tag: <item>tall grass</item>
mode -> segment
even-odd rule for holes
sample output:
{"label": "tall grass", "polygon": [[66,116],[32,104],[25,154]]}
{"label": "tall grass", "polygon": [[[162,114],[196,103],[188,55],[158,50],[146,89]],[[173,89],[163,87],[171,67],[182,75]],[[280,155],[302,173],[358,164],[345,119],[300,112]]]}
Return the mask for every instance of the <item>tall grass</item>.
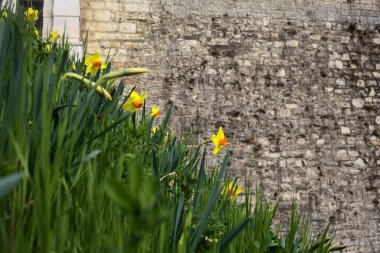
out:
{"label": "tall grass", "polygon": [[[122,82],[116,88],[111,83],[115,78],[135,74],[142,70],[130,69],[110,73],[111,65],[94,77],[85,74],[84,59],[75,59],[69,54],[70,47],[63,36],[60,43],[51,43],[52,50],[46,50],[47,40],[34,34],[34,23],[26,20],[23,10],[5,10],[9,14],[0,20],[0,252],[229,252],[327,252],[334,250],[331,238],[327,238],[328,226],[321,236],[313,239],[307,229],[308,224],[300,225],[300,215],[293,203],[289,233],[283,238],[272,228],[279,202],[273,206],[265,200],[262,193],[257,191],[253,201],[247,193],[243,203],[222,194],[222,189],[230,180],[227,176],[228,152],[218,168],[210,174],[206,173],[208,146],[202,145],[191,149],[186,139],[172,135],[168,125],[171,112],[170,107],[160,125],[147,111],[145,104],[141,111],[135,112],[123,111],[121,106],[128,98],[119,101],[124,89]],[[153,134],[152,127],[157,124],[157,131]],[[77,67],[73,73],[73,64]]]}

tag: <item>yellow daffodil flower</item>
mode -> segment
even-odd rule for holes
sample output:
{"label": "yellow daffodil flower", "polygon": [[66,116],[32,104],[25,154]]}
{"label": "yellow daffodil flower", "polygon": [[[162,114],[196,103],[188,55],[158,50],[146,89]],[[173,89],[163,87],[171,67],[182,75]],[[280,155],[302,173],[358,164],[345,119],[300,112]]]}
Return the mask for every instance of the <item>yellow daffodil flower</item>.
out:
{"label": "yellow daffodil flower", "polygon": [[212,142],[214,143],[215,147],[213,151],[214,156],[215,155],[219,153],[222,147],[223,149],[228,143],[227,139],[224,134],[222,127],[220,127],[218,132],[217,135],[213,135],[211,138]]}
{"label": "yellow daffodil flower", "polygon": [[35,27],[34,29],[34,35],[38,37],[39,36],[39,32]]}
{"label": "yellow daffodil flower", "polygon": [[145,100],[147,96],[145,93],[141,94],[141,95],[134,91],[133,91],[130,96],[126,102],[122,107],[124,110],[128,110],[134,112],[135,112],[143,106],[144,100]]}
{"label": "yellow daffodil flower", "polygon": [[85,58],[86,73],[91,73],[92,76],[95,76],[100,68],[102,70],[106,68],[106,63],[102,62],[102,60],[97,51],[93,54],[95,55],[89,56],[87,55]]}
{"label": "yellow daffodil flower", "polygon": [[34,8],[29,7],[27,10],[27,11],[24,12],[25,15],[29,21],[33,21],[33,22],[37,20],[38,20],[38,16],[39,14],[38,10],[32,9]]}
{"label": "yellow daffodil flower", "polygon": [[51,51],[51,47],[48,43],[45,47],[46,51],[49,52]]}
{"label": "yellow daffodil flower", "polygon": [[2,17],[6,19],[8,17],[8,13],[5,11],[2,12]]}
{"label": "yellow daffodil flower", "polygon": [[55,31],[51,32],[51,35],[49,39],[49,42],[54,43],[55,43],[60,39],[60,35],[58,31]]}
{"label": "yellow daffodil flower", "polygon": [[152,107],[152,109],[151,116],[155,118],[158,118],[160,115],[160,109],[157,105],[157,107]]}
{"label": "yellow daffodil flower", "polygon": [[72,66],[73,71],[75,72],[76,70],[76,63],[73,63]]}
{"label": "yellow daffodil flower", "polygon": [[156,134],[157,130],[157,127],[155,126],[153,126],[151,130],[153,134]]}
{"label": "yellow daffodil flower", "polygon": [[228,184],[223,187],[222,193],[225,198],[230,198],[228,199],[234,198],[239,194],[243,192],[243,188],[236,184],[235,184],[233,188],[233,181],[230,181]]}

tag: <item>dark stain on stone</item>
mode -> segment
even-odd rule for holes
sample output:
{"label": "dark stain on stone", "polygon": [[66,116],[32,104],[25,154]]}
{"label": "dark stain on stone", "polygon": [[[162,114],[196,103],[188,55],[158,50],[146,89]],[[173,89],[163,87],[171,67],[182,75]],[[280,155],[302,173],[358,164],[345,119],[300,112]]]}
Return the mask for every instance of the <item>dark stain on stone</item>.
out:
{"label": "dark stain on stone", "polygon": [[323,177],[324,175],[322,172],[321,168],[319,166],[317,167],[318,171],[318,175],[319,177]]}
{"label": "dark stain on stone", "polygon": [[249,137],[242,140],[242,141],[247,144],[255,144],[256,142],[255,138],[253,137]]}
{"label": "dark stain on stone", "polygon": [[327,77],[328,75],[328,73],[326,69],[324,68],[323,67],[320,71],[321,78],[322,77]]}
{"label": "dark stain on stone", "polygon": [[227,57],[234,58],[237,54],[237,47],[230,45],[225,46],[223,45],[211,45],[208,50],[210,54],[214,57]]}
{"label": "dark stain on stone", "polygon": [[226,115],[234,117],[239,117],[243,116],[243,112],[242,111],[234,110],[226,113],[228,114]]}
{"label": "dark stain on stone", "polygon": [[185,40],[199,40],[199,35],[184,35],[183,38]]}

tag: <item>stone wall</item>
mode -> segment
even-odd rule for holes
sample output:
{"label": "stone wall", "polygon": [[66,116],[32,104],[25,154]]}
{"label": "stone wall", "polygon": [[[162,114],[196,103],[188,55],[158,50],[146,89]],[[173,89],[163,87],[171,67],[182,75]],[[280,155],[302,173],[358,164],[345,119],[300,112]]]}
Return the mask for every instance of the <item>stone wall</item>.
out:
{"label": "stone wall", "polygon": [[240,177],[242,183],[246,177],[253,185],[256,181],[263,182],[271,198],[276,199],[283,193],[283,205],[286,211],[294,195],[304,211],[310,210],[314,228],[320,230],[330,216],[334,216],[337,231],[336,239],[342,243],[351,246],[345,252],[378,252],[380,245],[380,2],[376,0],[319,1],[301,0],[234,1],[230,0],[169,0],[97,1],[81,0],[81,25],[83,37],[88,28],[89,34],[88,52],[98,50],[105,56],[110,50],[114,67],[137,66],[149,67],[152,72],[142,77],[131,79],[125,85],[140,84],[138,89],[149,92],[148,104],[165,107],[169,102],[174,102],[173,126],[178,129],[194,131],[198,139],[208,139],[220,125],[224,127],[233,154],[230,169],[231,174]]}

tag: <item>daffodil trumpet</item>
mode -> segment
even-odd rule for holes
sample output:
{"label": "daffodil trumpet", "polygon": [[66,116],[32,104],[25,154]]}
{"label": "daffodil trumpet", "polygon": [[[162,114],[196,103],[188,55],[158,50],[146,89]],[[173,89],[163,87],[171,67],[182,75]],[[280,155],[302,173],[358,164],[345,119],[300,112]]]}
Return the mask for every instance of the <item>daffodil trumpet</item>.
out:
{"label": "daffodil trumpet", "polygon": [[61,80],[68,78],[73,78],[83,82],[87,87],[95,88],[95,91],[100,95],[104,97],[109,101],[112,101],[112,97],[106,89],[94,82],[86,78],[81,75],[74,73],[70,72],[65,74],[61,77]]}

